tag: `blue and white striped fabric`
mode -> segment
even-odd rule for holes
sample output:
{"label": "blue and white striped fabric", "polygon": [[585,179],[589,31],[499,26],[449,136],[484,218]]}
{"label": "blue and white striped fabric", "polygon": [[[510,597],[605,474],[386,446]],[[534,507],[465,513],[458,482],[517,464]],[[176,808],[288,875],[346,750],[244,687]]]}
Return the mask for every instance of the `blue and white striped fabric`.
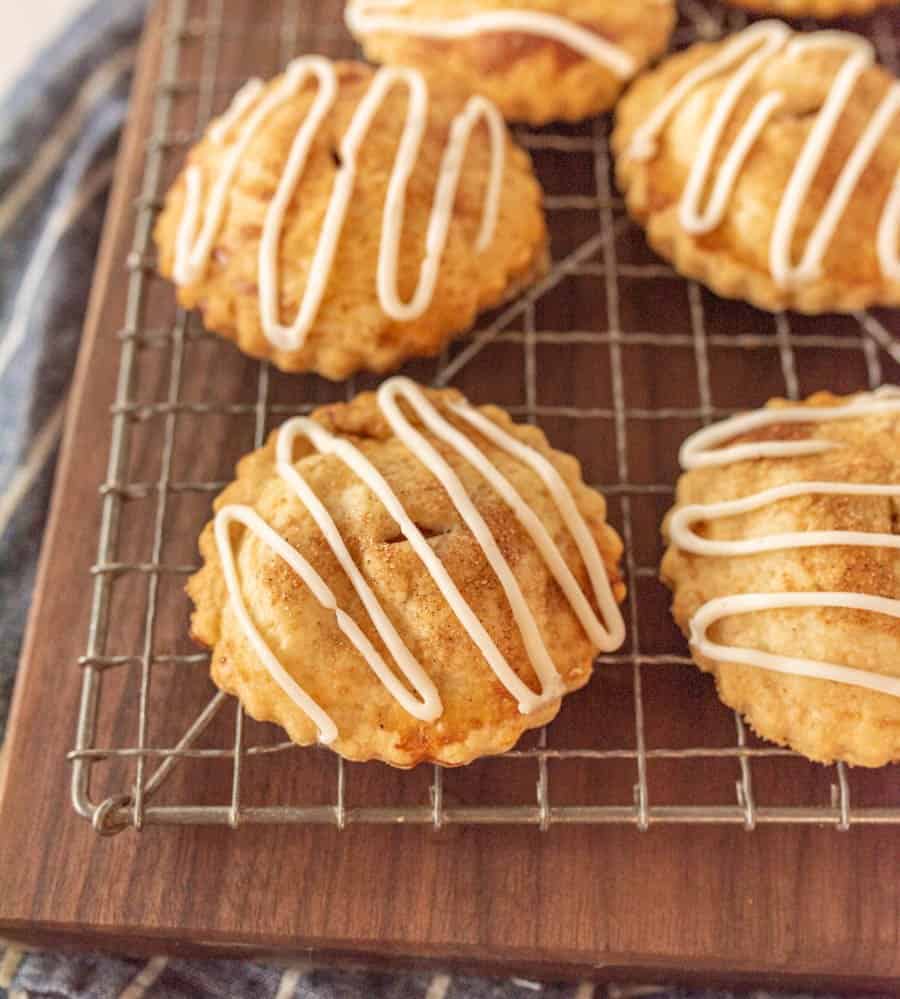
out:
{"label": "blue and white striped fabric", "polygon": [[[0,680],[0,741],[2,737],[47,508],[58,441],[97,249],[119,132],[126,113],[128,91],[145,0],[99,0],[38,58],[32,68],[0,102]],[[595,996],[689,996],[685,992],[644,987],[597,989],[590,985],[552,986],[521,980],[501,982],[441,974],[374,975],[360,972],[292,967],[285,970],[237,961],[134,960],[107,956],[38,954],[0,946],[0,999],[114,999],[194,999],[205,996],[256,999],[464,999],[591,999]]]}
{"label": "blue and white striped fabric", "polygon": [[68,387],[75,359],[112,171],[117,139],[125,115],[136,44],[143,13],[143,0],[117,0],[116,4],[94,5],[60,40],[44,51],[17,85],[0,102],[0,736],[1,740],[34,576]]}

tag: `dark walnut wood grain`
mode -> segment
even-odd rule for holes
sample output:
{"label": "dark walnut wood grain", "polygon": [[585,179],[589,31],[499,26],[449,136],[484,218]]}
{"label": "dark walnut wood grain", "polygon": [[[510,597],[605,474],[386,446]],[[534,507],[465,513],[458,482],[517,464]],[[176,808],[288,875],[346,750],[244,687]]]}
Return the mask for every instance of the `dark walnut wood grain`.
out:
{"label": "dark walnut wood grain", "polygon": [[[133,236],[132,202],[138,191],[159,65],[163,11],[157,7],[149,20],[70,408],[52,513],[14,706],[0,806],[0,935],[38,944],[91,946],[145,953],[160,951],[312,955],[382,964],[433,963],[526,974],[889,987],[900,979],[896,828],[762,828],[750,833],[732,827],[630,828],[465,828],[441,833],[415,828],[311,828],[292,826],[225,828],[155,827],[102,839],[70,809],[67,752],[72,742],[89,608],[88,570],[95,557],[99,509],[97,487],[104,477],[125,297],[125,262]],[[330,794],[334,764],[314,753],[287,755],[273,772],[247,766],[244,792],[258,803],[267,800],[269,779]],[[253,399],[255,368],[232,351],[223,366],[195,366],[186,376],[183,398]],[[688,671],[671,679],[671,696],[656,703],[658,730],[674,740],[681,710],[699,726],[719,710],[705,680]],[[189,719],[179,706],[209,685],[202,667],[195,673],[155,674],[153,696],[166,730],[152,733],[157,744],[172,744]],[[576,700],[554,737],[617,724],[618,688],[614,680]],[[221,444],[228,462],[250,444],[224,424],[216,431],[187,431],[179,446],[208,473]],[[134,688],[110,674],[111,713],[98,735],[98,744],[124,745],[134,724]],[[111,653],[129,647],[143,613],[143,591],[125,587],[116,606]],[[228,79],[275,69],[278,48],[264,53],[236,42],[222,55]],[[198,767],[183,767],[174,785],[220,803],[230,776]],[[657,774],[656,793],[703,797],[706,771],[671,769]],[[163,600],[160,640],[184,651],[185,608],[178,581],[172,608]],[[562,399],[598,390],[593,377],[583,380],[587,356],[547,383]],[[353,769],[354,785],[375,796],[395,779],[383,767]],[[714,361],[736,387],[747,382],[745,362],[724,353]],[[147,309],[163,323],[173,316],[170,290],[159,284]],[[125,530],[122,546],[144,552],[149,535],[146,516]],[[659,387],[666,378],[635,354],[631,377]],[[672,450],[664,436],[648,449],[646,461],[669,471]],[[596,793],[584,773],[560,778],[559,793]],[[761,365],[750,380],[757,401],[769,392]],[[194,536],[178,537],[178,557],[192,559]],[[192,522],[201,523],[209,498],[192,498]],[[564,308],[589,311],[603,306],[569,299]],[[834,359],[822,359],[822,377],[835,373]],[[144,461],[140,437],[135,439],[133,461]],[[655,539],[655,517],[647,516],[646,536]],[[313,391],[314,383],[303,379],[292,392]],[[636,398],[635,405],[662,405],[665,400]],[[276,18],[280,3],[257,5]],[[581,315],[565,315],[560,323],[579,324]],[[875,789],[876,802],[897,791]],[[678,382],[676,351],[669,373]],[[729,318],[748,316],[736,305]]]}

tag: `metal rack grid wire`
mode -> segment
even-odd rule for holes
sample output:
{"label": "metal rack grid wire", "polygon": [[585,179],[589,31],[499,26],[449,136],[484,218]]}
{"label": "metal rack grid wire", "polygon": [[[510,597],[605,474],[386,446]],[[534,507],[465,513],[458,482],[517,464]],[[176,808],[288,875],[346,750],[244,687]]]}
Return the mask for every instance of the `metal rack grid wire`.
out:
{"label": "metal rack grid wire", "polygon": [[[227,468],[216,478],[179,477],[174,466],[182,421],[213,416],[237,420],[252,428],[252,443],[259,447],[273,421],[313,408],[312,402],[273,399],[273,387],[281,376],[264,363],[253,365],[254,397],[242,400],[184,398],[192,343],[206,341],[227,366],[237,356],[231,347],[206,334],[192,315],[177,310],[171,323],[155,324],[148,316],[154,274],[151,235],[168,168],[180,161],[188,144],[239,83],[219,66],[223,46],[253,38],[276,45],[282,63],[300,51],[353,52],[333,2],[266,4],[267,16],[233,17],[240,0],[167,0],[164,48],[129,259],[127,306],[119,336],[121,357],[106,481],[100,487],[102,511],[81,697],[73,752],[73,805],[104,835],[150,823],[325,823],[413,823],[434,826],[517,823],[547,828],[558,823],[599,824],[719,823],[753,827],[766,823],[828,824],[843,831],[859,823],[900,823],[900,799],[882,793],[875,805],[854,799],[855,776],[842,763],[830,769],[824,799],[811,803],[764,803],[758,793],[758,767],[797,765],[824,773],[787,750],[755,741],[737,714],[727,744],[707,743],[702,730],[686,745],[655,745],[647,715],[662,677],[700,675],[677,669],[691,663],[679,638],[660,648],[651,638],[664,630],[662,612],[641,602],[646,587],[656,586],[656,559],[641,560],[637,544],[644,537],[636,518],[641,502],[669,503],[673,479],[636,469],[649,437],[680,421],[700,426],[737,410],[736,400],[719,404],[721,365],[739,363],[757,391],[768,364],[778,373],[781,393],[797,399],[824,370],[874,387],[900,374],[900,343],[890,316],[867,312],[844,318],[834,330],[788,315],[769,317],[749,309],[748,330],[725,328],[718,311],[725,308],[729,327],[744,307],[725,305],[654,258],[643,246],[612,187],[607,117],[577,127],[518,132],[542,176],[542,157],[589,165],[590,190],[549,192],[546,201],[553,236],[554,266],[538,284],[443,353],[429,371],[435,385],[456,383],[495,344],[520,350],[522,400],[507,407],[514,416],[576,431],[604,426],[613,464],[592,482],[618,507],[617,525],[625,539],[629,646],[618,654],[599,657],[596,688],[609,670],[628,677],[627,736],[618,744],[555,745],[553,726],[492,763],[533,762],[531,800],[503,803],[480,796],[459,803],[447,789],[448,774],[432,767],[423,801],[355,805],[347,789],[357,770],[331,754],[247,736],[252,721],[222,692],[190,706],[191,719],[179,739],[161,746],[151,739],[153,671],[171,667],[206,675],[207,654],[161,648],[157,640],[163,582],[182,579],[197,566],[167,557],[168,539],[176,530],[195,538],[203,519],[178,524],[171,508],[184,495],[210,499],[227,481]],[[247,803],[243,775],[249,760],[275,768],[293,766],[299,752],[321,772],[336,769],[329,801]],[[558,801],[551,772],[567,761],[618,768],[632,794],[625,802]],[[647,770],[661,762],[690,766],[696,788],[714,762],[733,768],[730,793],[713,800],[655,801]],[[176,767],[194,759],[228,765],[228,801],[154,803]],[[543,389],[580,348],[603,360],[597,404],[542,399]],[[129,744],[102,744],[106,678],[119,670],[135,675],[136,731]],[[671,378],[691,382],[695,405],[661,401],[658,382],[652,399],[635,404],[634,352],[646,352],[643,374],[687,351],[692,363]],[[745,16],[713,1],[682,0],[676,45],[743,27]],[[114,588],[125,577],[143,588],[143,621],[138,640],[123,654],[110,645]],[[676,328],[661,332],[635,318],[629,304],[654,297],[662,284],[682,303]],[[137,429],[152,422],[158,451],[158,476],[134,477],[131,459]],[[145,558],[123,556],[123,516],[138,503],[152,542]],[[591,300],[590,322],[547,323],[546,300],[574,290],[577,301]],[[898,69],[897,24],[884,12],[868,22],[883,61]],[[159,397],[140,397],[148,357],[168,357]],[[227,744],[201,747],[204,735],[231,707],[235,710]],[[121,789],[92,794],[99,767],[116,762]],[[707,685],[703,690],[703,715],[730,716]],[[329,388],[330,398],[352,397],[360,379]],[[884,771],[882,790],[898,783],[893,769]],[[198,68],[195,79],[186,69],[188,48]],[[191,108],[189,123],[175,106]]]}

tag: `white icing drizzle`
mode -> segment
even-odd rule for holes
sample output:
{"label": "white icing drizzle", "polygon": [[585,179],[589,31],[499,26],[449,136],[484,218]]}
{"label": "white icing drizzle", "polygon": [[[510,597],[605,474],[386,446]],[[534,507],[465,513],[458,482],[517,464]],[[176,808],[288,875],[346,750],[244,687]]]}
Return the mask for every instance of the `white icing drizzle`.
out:
{"label": "white icing drizzle", "polygon": [[734,615],[784,608],[837,608],[878,613],[900,619],[900,601],[876,596],[841,592],[796,592],[777,594],[748,594],[716,598],[703,605],[690,620],[691,643],[702,655],[722,661],[741,664],[787,674],[827,680],[864,688],[900,697],[900,677],[893,677],[823,661],[791,657],[716,643],[706,637],[709,627],[722,618]]}
{"label": "white icing drizzle", "polygon": [[263,330],[268,340],[281,350],[300,350],[321,306],[356,183],[359,153],[375,117],[390,92],[400,84],[410,93],[399,147],[390,176],[384,209],[377,267],[377,292],[382,311],[397,321],[413,321],[426,311],[432,300],[447,239],[465,156],[474,128],[484,120],[489,136],[490,166],[475,249],[480,254],[490,247],[498,221],[506,148],[506,130],[501,114],[489,100],[475,95],[453,119],[440,166],[425,239],[425,250],[416,287],[409,301],[404,302],[397,291],[397,273],[408,182],[417,160],[427,125],[428,89],[423,74],[408,68],[381,68],[375,75],[340,142],[340,161],[297,315],[289,326],[279,323],[278,255],[285,214],[293,199],[316,135],[337,99],[339,84],[334,65],[324,57],[306,56],[292,61],[278,85],[259,100],[262,85],[252,80],[239,91],[229,109],[210,129],[210,139],[221,145],[242,120],[208,198],[201,229],[197,232],[203,193],[202,173],[197,165],[187,167],[185,204],[176,235],[174,277],[177,284],[189,284],[202,277],[227,207],[228,196],[242,158],[257,132],[277,109],[294,98],[311,76],[318,84],[317,95],[297,131],[275,193],[265,213],[258,260],[259,306]]}
{"label": "white icing drizzle", "polygon": [[520,522],[534,540],[561,589],[567,597],[587,634],[602,652],[619,648],[625,636],[624,622],[611,589],[603,562],[598,553],[596,542],[562,477],[553,464],[539,452],[501,430],[497,425],[471,406],[460,403],[450,405],[451,410],[494,444],[534,470],[542,480],[577,546],[590,578],[595,599],[609,630],[599,621],[542,523],[518,495],[515,490],[471,444],[469,449],[479,456],[477,461],[466,455],[514,510]]}
{"label": "white icing drizzle", "polygon": [[900,486],[881,484],[857,484],[834,482],[795,482],[771,488],[739,499],[708,504],[691,504],[678,509],[669,522],[672,541],[682,549],[695,554],[711,556],[729,556],[754,554],[785,549],[843,545],[851,546],[900,548],[900,535],[852,531],[823,531],[791,532],[744,540],[713,540],[700,537],[690,528],[697,522],[730,517],[762,508],[778,501],[802,496],[829,495],[900,497]]}
{"label": "white icing drizzle", "polygon": [[237,521],[286,561],[323,606],[334,611],[337,623],[391,694],[412,716],[428,722],[439,718],[443,710],[440,697],[428,675],[403,642],[351,556],[333,519],[292,462],[294,442],[301,435],[321,454],[332,454],[345,463],[378,498],[424,565],[452,611],[503,686],[517,700],[519,710],[525,715],[560,697],[566,690],[514,575],[491,532],[454,470],[406,417],[397,402],[402,397],[429,430],[476,469],[502,498],[533,541],[591,641],[603,652],[617,648],[624,638],[624,623],[593,536],[563,478],[541,453],[522,443],[467,404],[452,404],[451,411],[511,456],[533,469],[542,479],[582,557],[605,624],[598,619],[549,533],[512,484],[471,440],[446,420],[418,387],[407,378],[395,377],[381,384],[377,401],[396,436],[437,478],[480,546],[503,588],[541,688],[536,694],[518,677],[386,480],[358,448],[308,418],[291,419],[279,431],[276,454],[278,474],[314,519],[335,556],[349,578],[375,628],[418,698],[409,693],[351,617],[337,605],[335,595],[314,568],[249,506],[229,505],[220,509],[215,518],[215,535],[231,605],[245,634],[268,672],[288,697],[316,723],[322,743],[333,742],[338,733],[332,718],[293,680],[259,634],[243,603],[229,528]]}
{"label": "white icing drizzle", "polygon": [[900,174],[897,176],[880,221],[877,236],[877,249],[882,269],[886,276],[893,281],[900,281]]}
{"label": "white icing drizzle", "polygon": [[[220,171],[215,180],[205,208],[202,228],[198,235],[197,228],[203,193],[202,170],[196,165],[189,165],[185,172],[186,189],[184,210],[177,230],[173,274],[177,284],[189,284],[199,279],[205,271],[214,240],[224,217],[228,195],[240,162],[256,134],[267,118],[296,94],[311,75],[316,77],[319,87],[317,96],[304,124],[312,122],[317,126],[331,107],[337,94],[336,74],[330,62],[322,57],[311,56],[292,61],[277,86],[255,105],[241,127],[234,143],[227,151]],[[231,124],[238,116],[234,112],[238,103],[244,110],[250,102],[239,92],[225,117]]]}
{"label": "white icing drizzle", "polygon": [[[708,233],[722,223],[736,181],[747,157],[768,120],[785,99],[784,92],[772,91],[758,99],[711,180],[712,165],[736,106],[762,67],[779,54],[793,60],[812,50],[824,48],[846,50],[847,55],[833,81],[793,169],[778,207],[769,248],[769,269],[776,283],[783,288],[798,287],[820,278],[824,258],[844,211],[858,186],[861,177],[900,108],[900,84],[895,81],[877,107],[843,167],[797,264],[791,261],[791,251],[797,223],[815,177],[860,76],[875,62],[874,50],[866,38],[832,30],[797,36],[780,21],[761,21],[738,34],[731,41],[682,77],[633,136],[626,155],[644,162],[655,156],[660,134],[677,107],[706,81],[737,67],[720,94],[704,128],[679,206],[680,225],[690,234]],[[882,273],[888,280],[900,280],[900,173],[881,214],[876,237],[876,251]],[[711,183],[711,190],[705,210],[700,204]]]}
{"label": "white icing drizzle", "polygon": [[630,79],[638,69],[636,60],[623,48],[565,18],[539,11],[519,9],[488,11],[453,18],[419,18],[395,14],[409,8],[413,0],[349,0],[345,9],[345,21],[350,31],[356,36],[383,32],[443,40],[463,39],[485,34],[515,32],[548,38],[565,45],[582,56],[603,66],[621,79]]}
{"label": "white icing drizzle", "polygon": [[842,406],[816,407],[801,406],[768,408],[735,416],[698,431],[687,438],[680,448],[679,462],[686,471],[695,468],[730,464],[736,461],[767,457],[788,457],[823,453],[840,446],[835,442],[821,440],[791,441],[759,441],[721,447],[716,446],[723,442],[771,425],[789,423],[819,423],[843,421],[861,416],[900,412],[900,387],[885,386],[872,392],[857,395]]}
{"label": "white icing drizzle", "polygon": [[[698,653],[712,659],[742,664],[783,673],[829,680],[900,696],[900,679],[832,663],[772,654],[760,650],[720,645],[707,638],[709,628],[724,617],[783,608],[838,608],[867,611],[900,618],[900,600],[866,594],[843,592],[793,592],[731,595],[711,599],[697,610],[690,622],[690,642]],[[801,481],[780,485],[742,498],[707,504],[691,504],[676,509],[670,520],[671,543],[685,551],[707,557],[745,556],[773,551],[840,545],[900,549],[900,537],[894,534],[847,531],[788,532],[748,539],[718,540],[700,537],[691,529],[695,523],[740,515],[783,500],[803,496],[830,495],[900,497],[900,485]],[[691,435],[680,450],[684,469],[722,465],[738,461],[821,453],[843,445],[829,441],[755,442],[715,448],[717,444],[761,427],[785,423],[817,423],[857,418],[864,415],[900,413],[900,388],[888,386],[874,392],[863,393],[840,407],[794,407],[767,409],[735,417]]]}
{"label": "white icing drizzle", "polygon": [[208,135],[211,141],[218,145],[223,145],[230,130],[256,100],[264,87],[263,81],[258,78],[251,78],[237,91],[226,111],[209,126]]}

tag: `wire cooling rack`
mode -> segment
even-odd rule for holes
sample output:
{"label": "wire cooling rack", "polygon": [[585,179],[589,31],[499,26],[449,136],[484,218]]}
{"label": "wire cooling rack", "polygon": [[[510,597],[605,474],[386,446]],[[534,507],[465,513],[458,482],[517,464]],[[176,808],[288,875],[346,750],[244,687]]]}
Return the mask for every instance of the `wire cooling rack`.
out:
{"label": "wire cooling rack", "polygon": [[[601,657],[591,686],[567,700],[557,721],[506,754],[453,772],[431,767],[398,773],[378,764],[352,765],[325,751],[291,746],[276,728],[253,723],[233,700],[211,691],[206,656],[189,647],[184,579],[195,567],[195,541],[214,494],[229,480],[234,461],[286,417],[375,384],[365,376],[337,386],[312,377],[290,377],[243,357],[174,305],[171,289],[155,275],[151,233],[162,194],[199,131],[248,74],[272,74],[294,54],[313,50],[352,56],[337,0],[167,0],[164,49],[127,273],[129,299],[119,335],[121,356],[98,549],[73,763],[73,803],[101,834],[151,823],[309,823],[530,824],[545,830],[555,823],[627,823],[642,829],[657,823],[826,823],[844,831],[856,823],[900,823],[898,768],[853,773],[843,765],[825,768],[758,740],[716,698],[711,681],[689,666],[685,644],[669,619],[667,595],[657,580],[660,518],[672,499],[676,448],[688,431],[779,393],[795,398],[822,386],[847,391],[900,379],[897,314],[870,312],[828,319],[766,314],[716,298],[659,262],[625,213],[611,181],[608,116],[580,126],[518,131],[545,185],[554,264],[542,282],[433,360],[406,368],[423,381],[458,385],[476,402],[497,401],[517,417],[543,424],[552,442],[580,456],[588,479],[610,499],[610,518],[623,534],[626,549],[628,645],[619,653]],[[743,27],[745,16],[718,3],[681,0],[676,46]],[[898,69],[898,23],[884,12],[854,26],[871,34],[885,63]]]}

